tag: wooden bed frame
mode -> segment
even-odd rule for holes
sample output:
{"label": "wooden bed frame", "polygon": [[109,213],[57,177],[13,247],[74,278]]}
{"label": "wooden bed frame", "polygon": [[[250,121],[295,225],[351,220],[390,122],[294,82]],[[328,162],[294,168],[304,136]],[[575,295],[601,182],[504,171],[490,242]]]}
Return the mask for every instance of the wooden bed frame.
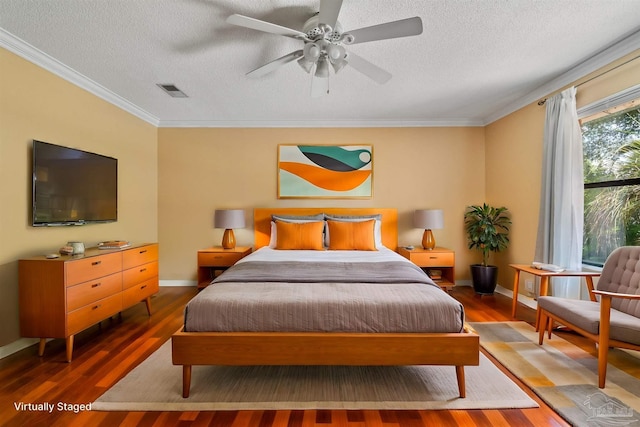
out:
{"label": "wooden bed frame", "polygon": [[[347,333],[251,332],[185,332],[181,329],[172,336],[172,364],[183,366],[183,398],[189,398],[192,366],[197,365],[385,365],[442,365],[455,366],[459,394],[460,398],[465,398],[464,366],[477,366],[479,362],[479,336],[470,329],[460,333]],[[256,209],[254,213],[255,249],[269,244],[271,214],[300,215],[320,213],[350,215],[382,214],[382,241],[387,248],[397,249],[397,213],[395,209],[351,208],[275,208],[271,209]]]}

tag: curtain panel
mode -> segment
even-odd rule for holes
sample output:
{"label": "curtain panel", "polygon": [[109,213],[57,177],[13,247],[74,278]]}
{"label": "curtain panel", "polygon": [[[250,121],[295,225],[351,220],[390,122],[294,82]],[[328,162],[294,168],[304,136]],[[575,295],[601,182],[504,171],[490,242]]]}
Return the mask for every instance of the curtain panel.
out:
{"label": "curtain panel", "polygon": [[[546,115],[544,132],[541,199],[535,257],[536,261],[558,265],[569,270],[580,270],[582,266],[584,192],[582,136],[576,109],[576,88],[572,87],[546,100]],[[552,286],[552,295],[580,299],[580,278],[554,278]]]}

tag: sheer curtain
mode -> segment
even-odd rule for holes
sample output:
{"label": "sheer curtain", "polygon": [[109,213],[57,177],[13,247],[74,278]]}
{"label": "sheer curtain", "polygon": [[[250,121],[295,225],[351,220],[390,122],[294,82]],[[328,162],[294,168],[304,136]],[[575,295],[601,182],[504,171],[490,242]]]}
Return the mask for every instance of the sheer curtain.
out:
{"label": "sheer curtain", "polygon": [[[558,265],[570,270],[581,270],[582,264],[584,190],[582,137],[576,109],[576,88],[572,87],[546,100],[546,117],[544,135],[543,168],[541,198],[535,258],[536,261]],[[551,287],[553,295],[568,298],[580,299],[580,278],[553,278]]]}

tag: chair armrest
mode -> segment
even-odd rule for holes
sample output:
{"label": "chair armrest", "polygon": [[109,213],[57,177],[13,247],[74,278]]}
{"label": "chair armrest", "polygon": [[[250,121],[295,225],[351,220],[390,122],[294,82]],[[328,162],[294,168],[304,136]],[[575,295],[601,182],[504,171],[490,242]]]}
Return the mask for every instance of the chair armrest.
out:
{"label": "chair armrest", "polygon": [[607,291],[593,290],[593,293],[599,295],[607,297],[616,298],[620,298],[636,300],[640,300],[640,295],[632,294],[628,294],[609,292]]}

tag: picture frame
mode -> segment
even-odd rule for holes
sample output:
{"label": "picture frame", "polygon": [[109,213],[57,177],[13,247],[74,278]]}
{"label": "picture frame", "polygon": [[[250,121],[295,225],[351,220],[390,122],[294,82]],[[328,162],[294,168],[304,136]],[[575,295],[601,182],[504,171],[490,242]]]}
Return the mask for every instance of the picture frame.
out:
{"label": "picture frame", "polygon": [[364,144],[352,145],[309,145],[279,144],[278,149],[278,199],[314,198],[319,199],[370,199],[373,195],[373,146]]}

